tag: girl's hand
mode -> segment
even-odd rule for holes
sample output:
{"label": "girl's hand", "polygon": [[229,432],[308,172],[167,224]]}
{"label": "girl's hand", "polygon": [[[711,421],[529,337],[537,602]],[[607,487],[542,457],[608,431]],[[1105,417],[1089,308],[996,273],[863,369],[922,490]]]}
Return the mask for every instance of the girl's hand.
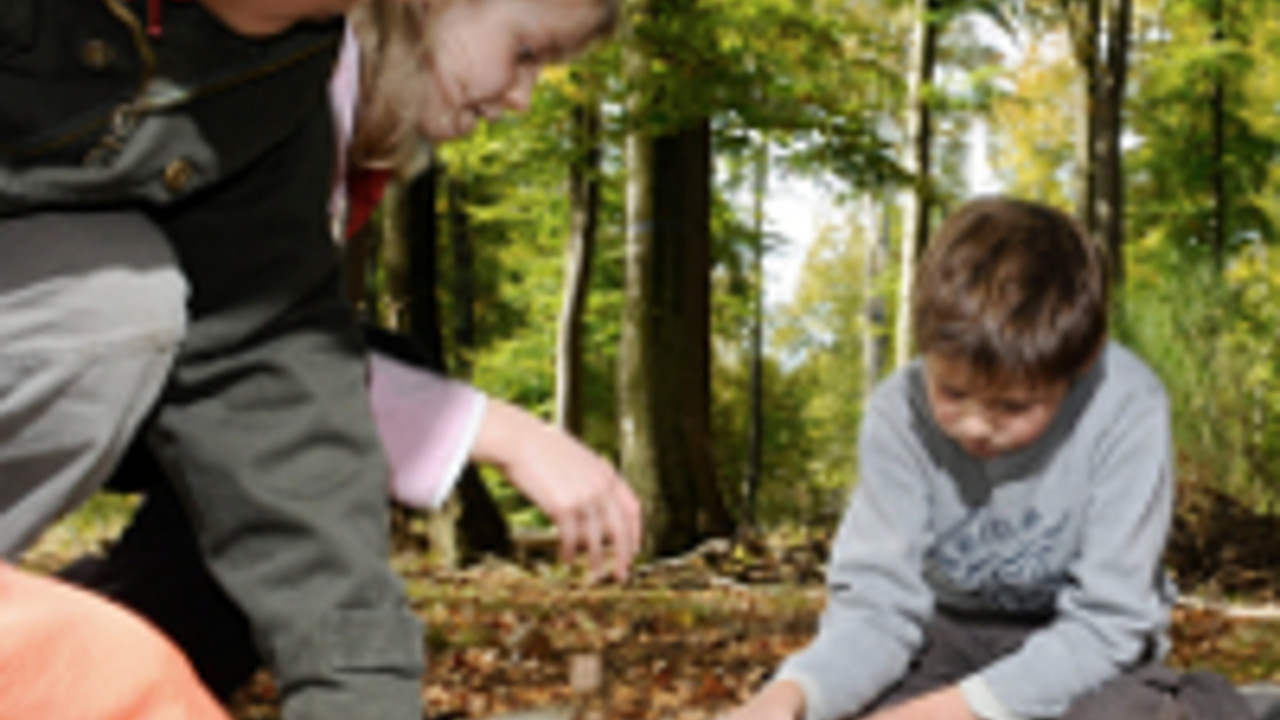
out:
{"label": "girl's hand", "polygon": [[641,507],[637,497],[611,464],[566,432],[509,403],[490,398],[472,454],[474,460],[495,465],[519,490],[550,517],[559,531],[562,558],[567,562],[585,551],[590,571],[597,577],[610,573],[605,561],[606,550],[612,553],[612,574],[620,581],[627,578],[631,564],[640,547],[642,530]]}

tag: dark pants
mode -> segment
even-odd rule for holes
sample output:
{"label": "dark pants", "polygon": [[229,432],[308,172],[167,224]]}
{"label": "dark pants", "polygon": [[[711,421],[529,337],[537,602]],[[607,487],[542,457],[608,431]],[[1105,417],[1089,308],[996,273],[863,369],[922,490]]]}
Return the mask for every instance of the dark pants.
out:
{"label": "dark pants", "polygon": [[[143,615],[170,637],[187,655],[203,681],[215,695],[224,700],[245,684],[264,662],[246,616],[211,575],[195,537],[189,516],[148,443],[137,439],[128,450],[106,487],[111,491],[144,494],[143,503],[125,531],[103,556],[83,556],[59,573],[66,579],[101,593]],[[364,337],[370,346],[402,362],[420,367],[431,367],[425,352],[409,339],[367,326]]]}
{"label": "dark pants", "polygon": [[[939,613],[926,628],[926,643],[922,651],[912,663],[903,679],[856,717],[862,717],[955,684],[1018,649],[1031,634],[1045,626],[1045,621],[958,617]],[[1076,701],[1060,720],[1164,720],[1163,709],[1173,711],[1174,694],[1167,685],[1178,676],[1157,663],[1146,663],[1110,681]],[[1166,715],[1171,720],[1180,715]]]}

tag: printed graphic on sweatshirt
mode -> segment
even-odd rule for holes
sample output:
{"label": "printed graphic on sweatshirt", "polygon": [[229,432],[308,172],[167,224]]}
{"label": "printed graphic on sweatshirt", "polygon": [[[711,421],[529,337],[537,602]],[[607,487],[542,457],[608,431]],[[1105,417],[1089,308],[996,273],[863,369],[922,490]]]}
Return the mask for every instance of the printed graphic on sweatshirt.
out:
{"label": "printed graphic on sweatshirt", "polygon": [[964,521],[944,533],[926,555],[926,567],[933,583],[954,593],[978,598],[983,605],[1000,610],[1023,613],[1039,613],[1052,611],[1055,599],[1065,580],[1063,536],[1069,526],[1067,512],[1056,518],[1047,518],[1034,508],[1028,508],[1015,516],[993,513],[990,508],[982,508],[969,515]]}

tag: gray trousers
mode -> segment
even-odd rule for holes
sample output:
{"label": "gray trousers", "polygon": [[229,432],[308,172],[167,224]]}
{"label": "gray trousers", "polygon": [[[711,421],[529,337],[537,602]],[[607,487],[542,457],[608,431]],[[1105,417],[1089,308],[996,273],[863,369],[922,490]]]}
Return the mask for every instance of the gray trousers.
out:
{"label": "gray trousers", "polygon": [[[1029,635],[1042,627],[1044,623],[1032,620],[1023,622],[1001,619],[954,618],[940,613],[926,626],[926,644],[901,681],[855,717],[864,717],[877,711],[952,685],[1020,648]],[[1166,720],[1158,713],[1151,710],[1171,703],[1159,682],[1148,682],[1148,676],[1155,680],[1168,671],[1158,664],[1148,663],[1099,687],[1076,702],[1060,720]]]}
{"label": "gray trousers", "polygon": [[122,212],[61,212],[0,219],[0,555],[13,558],[58,517],[84,500],[105,481],[161,390],[186,327],[187,284],[162,233],[140,213]]}

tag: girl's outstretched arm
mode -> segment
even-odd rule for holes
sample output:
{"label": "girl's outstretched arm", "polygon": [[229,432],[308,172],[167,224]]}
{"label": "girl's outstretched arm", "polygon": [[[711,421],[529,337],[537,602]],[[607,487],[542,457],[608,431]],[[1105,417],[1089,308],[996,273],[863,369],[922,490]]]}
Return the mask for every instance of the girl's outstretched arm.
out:
{"label": "girl's outstretched arm", "polygon": [[[641,505],[635,494],[610,463],[567,432],[510,403],[491,399],[471,454],[475,461],[495,465],[519,490],[550,517],[559,531],[562,557],[567,561],[584,552],[592,573],[600,577],[611,572],[618,580],[626,580],[632,560],[640,549],[642,529]],[[606,568],[605,553],[612,553],[612,569]]]}

